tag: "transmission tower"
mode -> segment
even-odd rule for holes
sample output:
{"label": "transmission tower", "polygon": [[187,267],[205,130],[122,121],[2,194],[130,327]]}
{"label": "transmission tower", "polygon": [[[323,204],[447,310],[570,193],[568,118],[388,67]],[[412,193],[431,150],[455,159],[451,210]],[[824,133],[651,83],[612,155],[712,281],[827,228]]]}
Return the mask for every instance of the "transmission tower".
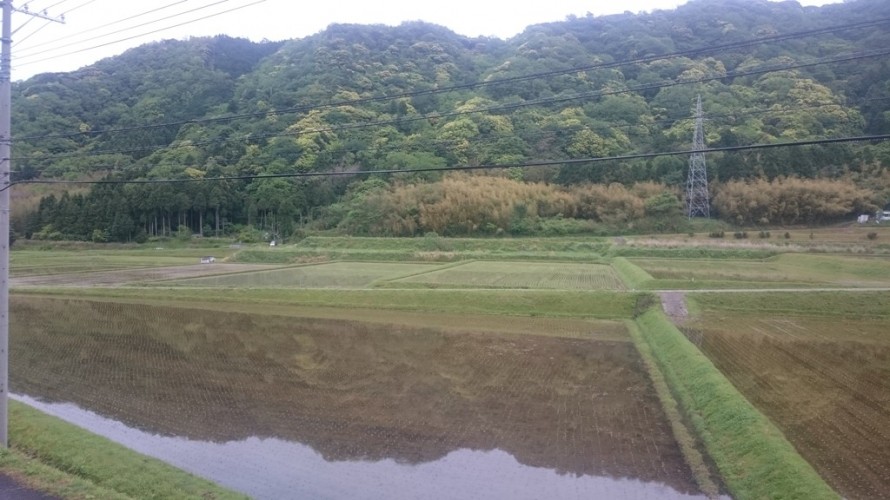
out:
{"label": "transmission tower", "polygon": [[703,114],[700,94],[696,101],[695,126],[693,141],[693,152],[690,158],[686,190],[686,213],[689,218],[698,216],[709,218],[709,195],[706,164],[703,150],[705,149],[703,129]]}

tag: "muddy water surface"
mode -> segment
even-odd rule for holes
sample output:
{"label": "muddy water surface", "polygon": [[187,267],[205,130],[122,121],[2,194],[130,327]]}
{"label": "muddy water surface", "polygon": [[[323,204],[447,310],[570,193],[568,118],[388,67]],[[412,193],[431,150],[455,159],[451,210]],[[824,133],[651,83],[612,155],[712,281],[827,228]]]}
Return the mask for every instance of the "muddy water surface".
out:
{"label": "muddy water surface", "polygon": [[11,374],[13,391],[33,397],[29,403],[138,450],[260,498],[647,498],[680,497],[697,492],[631,342],[580,337],[574,331],[570,338],[485,331],[455,332],[399,324],[397,313],[390,325],[81,300],[15,296],[12,301]]}
{"label": "muddy water surface", "polygon": [[631,498],[702,498],[696,495],[683,494],[663,484],[644,482],[632,479],[562,474],[550,469],[525,466],[505,451],[458,449],[435,461],[421,464],[408,464],[389,459],[378,461],[327,461],[311,447],[274,438],[249,438],[245,440],[217,443],[154,435],[124,425],[68,403],[44,403],[28,396],[18,395],[13,398],[111,439],[139,452],[158,458],[200,476],[259,499],[316,498],[378,499],[382,498],[469,499],[474,498],[513,499],[576,498],[594,499]]}

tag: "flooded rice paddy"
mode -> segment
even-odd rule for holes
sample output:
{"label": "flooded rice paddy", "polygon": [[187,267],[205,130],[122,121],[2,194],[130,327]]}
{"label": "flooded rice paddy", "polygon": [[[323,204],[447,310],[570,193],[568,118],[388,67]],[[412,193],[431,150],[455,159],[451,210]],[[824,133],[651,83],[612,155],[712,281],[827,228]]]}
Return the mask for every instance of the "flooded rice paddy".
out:
{"label": "flooded rice paddy", "polygon": [[[624,336],[549,332],[547,336],[463,326],[460,331],[400,322],[396,312],[390,323],[249,313],[31,296],[13,296],[11,303],[11,388],[27,402],[138,450],[257,498],[684,498],[697,492],[633,344]],[[454,323],[468,321],[455,315]]]}

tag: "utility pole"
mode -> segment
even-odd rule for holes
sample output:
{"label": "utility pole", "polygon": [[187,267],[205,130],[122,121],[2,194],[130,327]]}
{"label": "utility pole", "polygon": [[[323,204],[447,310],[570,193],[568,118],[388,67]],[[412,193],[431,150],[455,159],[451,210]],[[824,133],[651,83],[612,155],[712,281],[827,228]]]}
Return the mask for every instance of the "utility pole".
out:
{"label": "utility pole", "polygon": [[686,191],[686,213],[689,218],[701,216],[709,219],[709,194],[707,172],[703,150],[705,150],[703,128],[703,114],[700,94],[698,95],[696,105],[696,117],[693,141],[693,152],[690,157]]}
{"label": "utility pole", "polygon": [[26,9],[16,9],[12,4],[12,0],[4,0],[2,4],[2,29],[0,35],[0,94],[0,449],[8,448],[8,386],[9,358],[8,354],[9,324],[9,301],[10,203],[11,173],[11,57],[12,33],[11,18],[13,11],[56,22],[64,22],[64,19],[54,19],[45,12],[31,12]]}

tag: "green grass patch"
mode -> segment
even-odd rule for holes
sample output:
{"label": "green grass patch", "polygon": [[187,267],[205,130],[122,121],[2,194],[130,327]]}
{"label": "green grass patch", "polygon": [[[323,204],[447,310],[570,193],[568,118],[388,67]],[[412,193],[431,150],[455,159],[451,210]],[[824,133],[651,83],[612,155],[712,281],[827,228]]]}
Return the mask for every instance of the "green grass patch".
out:
{"label": "green grass patch", "polygon": [[594,254],[601,254],[610,244],[602,238],[449,238],[438,236],[424,236],[413,238],[346,237],[308,237],[297,244],[297,248],[336,250],[416,251],[463,252],[507,253],[516,252],[564,252]]}
{"label": "green grass patch", "polygon": [[164,282],[163,286],[176,285],[204,287],[258,288],[364,288],[379,280],[392,279],[436,269],[437,265],[429,264],[381,263],[373,262],[338,262],[263,271],[259,271],[194,278]]}
{"label": "green grass patch", "polygon": [[65,496],[93,498],[171,498],[220,499],[245,497],[168,465],[158,460],[137,453],[107,439],[93,434],[15,401],[9,401],[9,432],[11,448],[25,456],[36,460],[44,465],[76,478],[69,487],[74,490],[63,487],[64,477],[19,455],[3,458],[15,470],[32,470],[31,476],[45,475],[43,479],[34,478],[34,486],[46,486],[49,491]]}
{"label": "green grass patch", "polygon": [[580,290],[618,290],[625,289],[623,283],[615,272],[608,266],[599,264],[486,261],[474,261],[464,264],[445,268],[390,281],[389,286],[414,285],[437,287],[509,288]]}
{"label": "green grass patch", "polygon": [[608,255],[612,257],[648,257],[704,259],[761,259],[771,257],[782,253],[782,249],[733,247],[684,246],[680,245],[674,246],[665,242],[664,246],[632,245],[616,245],[609,250]]}
{"label": "green grass patch", "polygon": [[262,247],[252,247],[239,251],[230,261],[258,263],[292,263],[318,259],[372,261],[417,261],[448,262],[471,259],[504,260],[512,259],[531,260],[561,260],[566,261],[601,262],[603,253],[608,249],[609,243],[601,238],[447,238],[436,236],[428,236],[412,238],[336,237],[314,236],[303,239],[297,244],[274,248]]}
{"label": "green grass patch", "polygon": [[701,491],[712,498],[717,498],[720,493],[720,489],[716,480],[712,477],[713,473],[707,463],[704,456],[699,449],[700,445],[686,424],[679,406],[672,394],[663,374],[659,368],[649,344],[644,341],[638,326],[632,320],[627,320],[627,330],[640,354],[666,416],[671,426],[672,431],[686,463],[689,467]]}
{"label": "green grass patch", "polygon": [[209,255],[221,260],[235,252],[227,248],[202,248],[186,247],[174,248],[143,246],[110,247],[72,248],[41,250],[31,245],[25,248],[16,248],[10,254],[10,270],[13,277],[130,269],[189,265],[198,264],[200,257]]}
{"label": "green grass patch", "polygon": [[35,289],[31,290],[16,290],[16,294],[88,297],[131,302],[148,301],[188,301],[225,303],[286,304],[342,308],[368,308],[415,311],[478,314],[502,314],[524,316],[578,317],[607,319],[624,319],[632,315],[638,294],[618,292],[596,291],[524,290],[471,289],[465,290],[430,289],[415,290],[405,289],[260,289],[136,288],[88,288],[75,290],[60,288]]}
{"label": "green grass patch", "polygon": [[109,489],[101,487],[83,478],[69,474],[48,465],[14,448],[0,451],[0,471],[13,478],[18,483],[46,494],[71,500],[103,499],[114,500],[127,500],[131,497]]}
{"label": "green grass patch", "polygon": [[762,288],[822,286],[861,287],[890,285],[890,260],[879,258],[836,255],[800,254],[785,254],[771,258],[755,260],[727,259],[682,259],[636,258],[631,261],[653,276],[657,280],[650,285],[662,288]]}
{"label": "green grass patch", "polygon": [[838,497],[807,462],[796,451],[776,426],[748,402],[706,357],[658,310],[652,309],[636,319],[642,339],[650,348],[667,382],[714,461],[732,495],[738,499],[783,498],[798,498],[817,499]]}
{"label": "green grass patch", "polygon": [[159,251],[152,252],[115,251],[101,252],[15,251],[10,254],[10,263],[11,277],[87,272],[106,271],[113,270],[190,265],[199,263],[199,256],[173,255]]}
{"label": "green grass patch", "polygon": [[688,294],[686,299],[692,301],[702,310],[717,310],[747,312],[755,311],[759,314],[784,314],[851,317],[890,317],[890,292],[876,291],[847,292],[843,291],[820,292],[816,291],[808,292],[793,292],[738,293],[726,294],[722,293]]}
{"label": "green grass patch", "polygon": [[636,265],[624,257],[617,257],[612,259],[611,266],[620,275],[628,289],[644,289],[648,283],[654,278],[642,268]]}

